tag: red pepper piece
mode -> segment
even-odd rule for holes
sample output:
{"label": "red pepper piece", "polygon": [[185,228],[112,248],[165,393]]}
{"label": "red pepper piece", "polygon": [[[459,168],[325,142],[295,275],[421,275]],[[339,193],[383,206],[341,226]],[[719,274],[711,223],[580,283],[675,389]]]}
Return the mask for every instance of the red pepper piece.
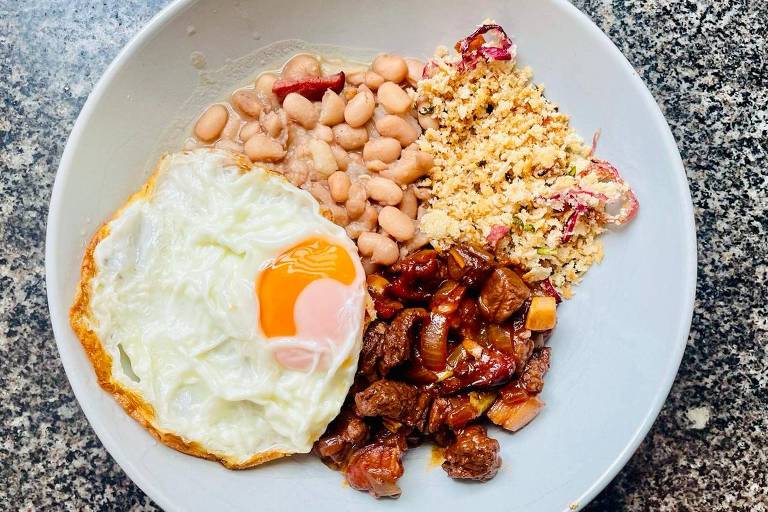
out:
{"label": "red pepper piece", "polygon": [[333,75],[322,77],[310,77],[298,80],[289,80],[279,79],[273,83],[272,92],[278,96],[281,100],[290,93],[295,92],[303,96],[312,101],[317,101],[321,100],[324,93],[329,89],[337,93],[341,92],[345,83],[345,75],[343,71]]}

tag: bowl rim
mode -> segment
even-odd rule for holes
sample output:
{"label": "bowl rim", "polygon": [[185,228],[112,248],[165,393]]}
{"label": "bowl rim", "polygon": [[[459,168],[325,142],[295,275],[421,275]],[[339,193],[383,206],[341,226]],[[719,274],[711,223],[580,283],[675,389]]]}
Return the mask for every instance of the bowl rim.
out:
{"label": "bowl rim", "polygon": [[[47,219],[45,250],[45,266],[47,299],[52,328],[61,360],[71,388],[92,429],[115,461],[139,488],[165,510],[174,511],[180,509],[177,503],[143,473],[129,458],[118,455],[110,448],[117,444],[107,426],[87,403],[85,390],[72,384],[69,348],[63,345],[64,330],[69,328],[68,318],[61,318],[57,312],[61,309],[51,290],[51,285],[59,280],[53,248],[58,237],[55,221],[59,213],[63,199],[64,183],[67,179],[81,135],[91,118],[97,104],[119,70],[145,41],[173,18],[195,4],[199,0],[174,0],[151,18],[120,51],[101,76],[90,93],[70,133],[57,170],[52,190]],[[672,132],[659,106],[632,65],[608,36],[583,12],[566,0],[547,0],[556,6],[569,12],[582,28],[596,34],[632,76],[632,82],[638,96],[653,115],[657,130],[668,153],[672,156],[675,178],[678,183],[679,199],[683,212],[682,222],[687,227],[687,236],[681,243],[687,263],[682,281],[688,292],[684,310],[689,313],[681,317],[672,340],[677,340],[667,362],[665,377],[656,390],[651,406],[629,441],[608,466],[573,502],[580,508],[594,499],[611,481],[627,463],[654,423],[664,404],[676,377],[687,342],[693,315],[697,274],[697,247],[693,205],[684,165]]]}

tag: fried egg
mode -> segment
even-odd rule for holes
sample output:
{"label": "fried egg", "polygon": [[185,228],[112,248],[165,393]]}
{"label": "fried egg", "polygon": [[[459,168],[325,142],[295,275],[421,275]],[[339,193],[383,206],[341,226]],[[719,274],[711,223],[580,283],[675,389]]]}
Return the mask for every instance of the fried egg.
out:
{"label": "fried egg", "polygon": [[354,245],[342,229],[322,216],[316,200],[275,173],[253,167],[227,151],[204,149],[164,156],[147,184],[97,232],[85,255],[78,295],[71,313],[72,324],[95,367],[100,384],[114,395],[124,408],[160,440],[181,451],[217,460],[231,468],[244,468],[288,454],[308,452],[340,409],[354,376],[362,338],[365,302],[365,277]]}

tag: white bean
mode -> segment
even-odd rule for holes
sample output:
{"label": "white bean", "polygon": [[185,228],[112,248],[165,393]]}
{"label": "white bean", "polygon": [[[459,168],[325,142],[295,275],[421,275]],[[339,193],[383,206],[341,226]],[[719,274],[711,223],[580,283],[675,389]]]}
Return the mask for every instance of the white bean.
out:
{"label": "white bean", "polygon": [[393,115],[387,115],[376,121],[375,126],[380,135],[384,137],[389,137],[397,139],[403,147],[407,146],[412,143],[418,138],[419,134],[406,120],[399,116]]}
{"label": "white bean", "polygon": [[254,135],[258,133],[262,133],[263,129],[258,121],[250,121],[243,125],[240,130],[239,134],[239,138],[242,142],[246,142]]}
{"label": "white bean", "polygon": [[274,108],[279,105],[279,98],[272,91],[273,86],[278,77],[271,73],[264,73],[259,76],[255,82],[255,89],[265,105],[271,108]]}
{"label": "white bean", "polygon": [[334,137],[336,143],[346,150],[353,150],[362,147],[368,140],[368,132],[364,127],[358,128],[354,128],[345,123],[334,125],[333,129]]}
{"label": "white bean", "polygon": [[349,155],[343,148],[336,144],[331,144],[331,150],[336,160],[338,167],[341,171],[347,171],[350,161]]}
{"label": "white bean", "polygon": [[314,127],[318,121],[319,115],[313,103],[303,96],[297,93],[289,93],[283,101],[283,107],[289,118],[295,121],[306,129],[310,129]]}
{"label": "white bean", "polygon": [[358,92],[347,104],[344,111],[344,118],[347,124],[354,128],[358,128],[364,125],[372,117],[376,104],[374,94],[364,85],[360,85]]}
{"label": "white bean", "polygon": [[329,190],[319,183],[313,183],[309,190],[310,192],[321,205],[321,210],[326,218],[343,227],[349,224],[349,217],[346,210],[333,202]]}
{"label": "white bean", "polygon": [[358,86],[365,83],[365,72],[358,72],[350,73],[346,75],[346,82],[354,86]]}
{"label": "white bean", "polygon": [[418,206],[418,200],[414,191],[414,186],[410,186],[404,191],[402,199],[399,205],[400,210],[411,219],[415,219],[417,214]]}
{"label": "white bean", "polygon": [[372,64],[372,69],[387,80],[397,83],[401,83],[408,76],[408,68],[404,59],[400,56],[383,54],[376,57]]}
{"label": "white bean", "polygon": [[373,71],[367,71],[364,75],[364,82],[366,86],[370,89],[374,91],[378,89],[385,81],[383,77],[377,73]]}
{"label": "white bean", "polygon": [[241,113],[252,118],[258,118],[262,111],[263,107],[259,99],[259,93],[254,89],[242,89],[237,91],[232,95],[231,100],[232,105]]}
{"label": "white bean", "polygon": [[281,78],[288,80],[297,80],[308,77],[316,77],[321,75],[321,67],[319,62],[314,56],[307,54],[300,54],[293,57],[286,63],[281,72]]}
{"label": "white bean", "polygon": [[351,184],[348,192],[349,196],[345,204],[349,218],[354,219],[360,217],[365,210],[367,198],[367,193],[365,188],[359,181]]}
{"label": "white bean", "polygon": [[197,121],[194,129],[194,133],[198,140],[205,142],[211,142],[218,138],[225,126],[229,117],[229,112],[222,104],[214,104],[207,109],[200,117]]}
{"label": "white bean", "polygon": [[283,130],[284,126],[283,120],[278,112],[273,111],[263,113],[260,117],[260,122],[261,124],[269,135],[274,138],[278,138]]}
{"label": "white bean", "polygon": [[405,59],[408,70],[408,74],[407,79],[409,84],[415,87],[418,81],[422,79],[424,66],[423,62],[419,60],[410,58]]}
{"label": "white bean", "polygon": [[379,213],[378,221],[382,229],[397,240],[402,242],[412,239],[415,233],[415,225],[412,219],[398,209],[393,206],[385,206]]}
{"label": "white bean", "polygon": [[236,153],[243,153],[244,151],[243,145],[233,141],[229,139],[221,139],[215,143],[214,147],[221,149],[227,150]]}
{"label": "white bean", "polygon": [[337,94],[329,89],[323,94],[319,122],[322,124],[331,127],[344,121],[344,116],[345,104],[343,99]]}
{"label": "white bean", "polygon": [[333,134],[332,129],[326,126],[318,123],[310,133],[316,138],[330,144],[333,142]]}
{"label": "white bean", "polygon": [[439,129],[439,124],[437,120],[430,116],[425,115],[418,113],[418,121],[420,125],[423,129]]}
{"label": "white bean", "polygon": [[341,171],[336,171],[328,177],[328,183],[330,190],[331,197],[338,203],[345,203],[349,197],[349,191],[351,184],[349,176],[345,173]]}
{"label": "white bean", "polygon": [[366,161],[373,160],[378,160],[388,164],[398,159],[401,153],[401,147],[400,142],[396,139],[388,137],[380,137],[368,141],[365,145],[363,151],[363,157]]}
{"label": "white bean", "polygon": [[369,196],[372,199],[383,205],[396,205],[401,202],[403,195],[403,190],[396,183],[389,179],[380,177],[374,177],[366,181],[366,189]]}
{"label": "white bean", "polygon": [[361,216],[356,220],[348,225],[346,228],[347,235],[352,239],[357,239],[362,233],[374,231],[377,227],[378,211],[373,206],[368,205]]}
{"label": "white bean", "polygon": [[380,172],[380,175],[390,179],[401,185],[406,185],[411,183],[425,174],[421,169],[414,157],[402,157],[388,168]]}
{"label": "white bean", "polygon": [[315,139],[311,139],[308,144],[312,157],[314,168],[322,177],[326,178],[339,169],[338,166],[329,144],[323,140]]}
{"label": "white bean", "polygon": [[286,153],[281,144],[268,136],[263,134],[256,134],[249,139],[245,144],[244,149],[247,156],[253,161],[275,162],[283,159]]}
{"label": "white bean", "polygon": [[359,251],[361,255],[370,257],[372,263],[377,263],[386,265],[390,265],[396,262],[399,256],[399,250],[397,245],[394,241],[382,234],[368,232],[364,232],[359,235],[357,242]]}
{"label": "white bean", "polygon": [[410,97],[400,86],[393,82],[385,82],[379,87],[377,97],[378,101],[386,110],[389,114],[401,114],[406,112],[411,108],[412,102]]}

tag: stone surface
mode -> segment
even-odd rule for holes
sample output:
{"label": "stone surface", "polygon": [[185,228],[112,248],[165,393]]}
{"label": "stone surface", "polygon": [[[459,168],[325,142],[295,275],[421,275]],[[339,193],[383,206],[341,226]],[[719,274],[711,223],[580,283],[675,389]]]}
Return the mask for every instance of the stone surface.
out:
{"label": "stone surface", "polygon": [[[630,462],[587,511],[768,510],[768,313],[765,302],[768,275],[768,68],[768,4],[762,0],[697,1],[675,0],[574,0],[611,37],[644,79],[669,121],[685,162],[696,210],[699,256],[699,277],[693,326],[680,372],[660,417]],[[156,1],[65,2],[0,0],[0,366],[0,509],[155,510],[155,506],[120,470],[95,437],[73,396],[58,357],[47,316],[43,265],[44,229],[50,191],[68,133],[93,84],[120,48],[166,2]]]}

